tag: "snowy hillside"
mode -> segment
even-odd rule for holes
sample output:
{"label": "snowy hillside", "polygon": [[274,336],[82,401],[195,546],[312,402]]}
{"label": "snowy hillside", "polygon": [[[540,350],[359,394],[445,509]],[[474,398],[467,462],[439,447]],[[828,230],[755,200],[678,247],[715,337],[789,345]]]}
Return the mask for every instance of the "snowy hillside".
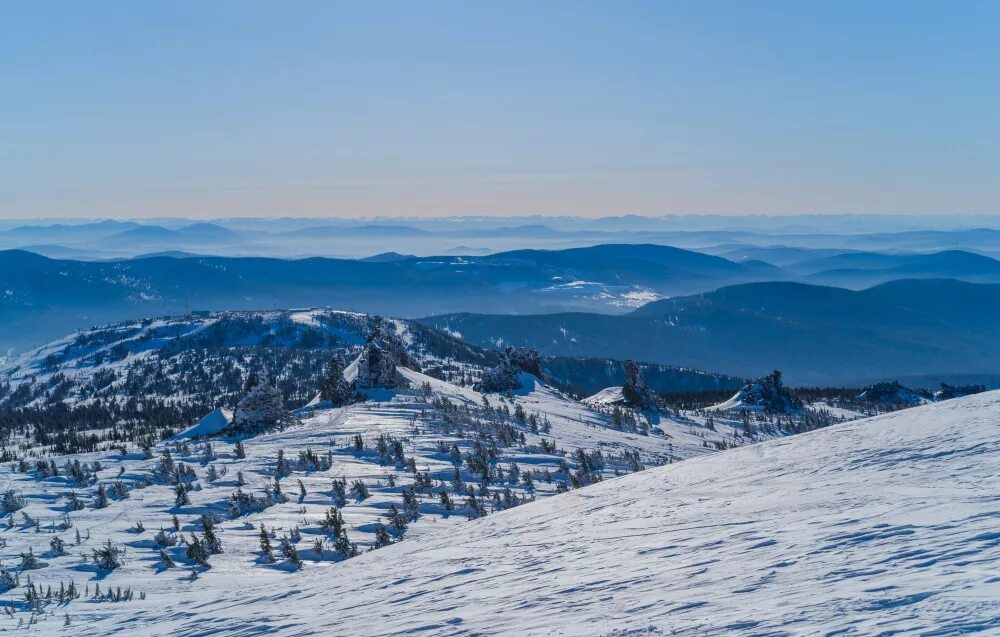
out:
{"label": "snowy hillside", "polygon": [[[996,495],[1000,490],[1000,392],[991,392],[854,422],[626,476],[460,525],[439,522],[420,537],[335,565],[307,563],[300,575],[248,566],[236,537],[246,532],[228,526],[222,535],[230,547],[216,574],[192,584],[169,572],[158,574],[146,559],[136,556],[131,579],[168,580],[144,599],[125,603],[71,602],[68,608],[76,635],[151,634],[387,635],[558,634],[566,635],[957,634],[1000,631],[1000,544]],[[59,631],[58,616],[37,626],[52,635]],[[5,536],[31,536],[16,529]]]}
{"label": "snowy hillside", "polygon": [[[261,586],[264,597],[288,587],[304,590],[318,580],[338,580],[343,567],[371,552],[436,536],[445,528],[454,538],[479,528],[472,522],[568,492],[586,491],[625,475],[828,425],[853,415],[805,408],[792,413],[671,409],[659,403],[636,363],[625,361],[625,384],[600,393],[608,399],[581,402],[543,381],[542,360],[534,350],[483,351],[423,326],[344,312],[310,310],[260,313],[228,313],[127,323],[73,335],[21,358],[8,370],[1,414],[9,420],[0,439],[0,603],[0,628],[28,623],[50,632],[67,624],[80,632],[142,609],[156,611],[195,599],[224,597],[237,585]],[[762,397],[778,400],[781,378],[774,377]],[[184,405],[181,412],[164,410],[163,405]]]}
{"label": "snowy hillside", "polygon": [[[526,373],[520,374],[521,387],[508,396],[482,393],[399,367],[405,387],[366,390],[369,400],[339,408],[304,408],[299,422],[287,428],[239,440],[225,435],[199,440],[191,437],[222,431],[232,414],[218,409],[172,439],[144,447],[122,444],[120,449],[81,454],[41,456],[29,437],[5,452],[8,461],[1,467],[0,588],[7,589],[0,599],[12,622],[35,621],[44,626],[81,625],[127,605],[167,601],[189,595],[217,595],[237,581],[271,582],[276,586],[310,577],[335,578],[344,561],[370,549],[421,536],[441,527],[460,529],[469,520],[629,473],[753,441],[739,432],[736,421],[709,429],[686,417],[664,418],[644,436],[605,413],[577,402]],[[208,535],[219,553],[191,553]],[[273,549],[270,557],[261,549],[261,525]]]}
{"label": "snowy hillside", "polygon": [[[3,449],[16,447],[24,437],[35,437],[34,444],[54,453],[106,450],[128,443],[157,442],[190,425],[215,408],[234,408],[249,377],[266,373],[290,408],[305,405],[315,396],[335,355],[353,360],[378,317],[372,315],[324,309],[253,312],[219,312],[121,322],[78,332],[9,360],[0,360],[0,417],[10,426],[0,429],[0,458],[10,458]],[[413,363],[427,375],[462,386],[471,386],[482,372],[500,362],[500,353],[471,346],[447,334],[412,321],[393,319],[386,322],[398,332]],[[621,362],[604,359],[542,359],[543,370],[548,378],[550,361],[560,389],[578,394],[621,369]],[[693,390],[733,386],[734,379],[687,369],[646,366],[660,391]]]}

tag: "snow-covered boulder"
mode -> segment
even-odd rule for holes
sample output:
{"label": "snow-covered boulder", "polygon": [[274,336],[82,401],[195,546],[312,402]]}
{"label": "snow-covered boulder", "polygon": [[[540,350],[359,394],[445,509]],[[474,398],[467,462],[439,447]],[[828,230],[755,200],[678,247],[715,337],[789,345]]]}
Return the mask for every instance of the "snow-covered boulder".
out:
{"label": "snow-covered boulder", "polygon": [[375,388],[395,388],[399,382],[399,377],[396,370],[396,363],[391,353],[384,348],[380,342],[373,340],[366,343],[358,360],[357,375],[357,385],[358,389]]}

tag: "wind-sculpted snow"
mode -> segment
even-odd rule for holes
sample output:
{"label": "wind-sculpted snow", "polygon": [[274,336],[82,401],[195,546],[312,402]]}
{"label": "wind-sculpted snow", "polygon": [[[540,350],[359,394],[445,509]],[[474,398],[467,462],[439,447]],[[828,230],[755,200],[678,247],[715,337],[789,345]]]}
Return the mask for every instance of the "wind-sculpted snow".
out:
{"label": "wind-sculpted snow", "polygon": [[[628,475],[473,521],[446,525],[415,538],[330,567],[308,565],[301,573],[262,576],[258,568],[238,567],[199,586],[183,586],[127,604],[74,605],[75,634],[236,635],[717,635],[950,635],[1000,631],[1000,392],[991,392],[849,423]],[[38,628],[56,632],[52,621]]]}

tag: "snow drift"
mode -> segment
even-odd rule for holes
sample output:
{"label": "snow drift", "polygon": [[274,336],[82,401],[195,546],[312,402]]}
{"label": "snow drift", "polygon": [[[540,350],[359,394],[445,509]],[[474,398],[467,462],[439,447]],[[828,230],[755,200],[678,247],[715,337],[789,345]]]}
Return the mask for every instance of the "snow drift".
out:
{"label": "snow drift", "polygon": [[188,438],[193,438],[206,437],[216,435],[222,432],[229,427],[233,419],[233,415],[232,411],[222,408],[217,408],[204,416],[196,423],[173,437],[176,440]]}

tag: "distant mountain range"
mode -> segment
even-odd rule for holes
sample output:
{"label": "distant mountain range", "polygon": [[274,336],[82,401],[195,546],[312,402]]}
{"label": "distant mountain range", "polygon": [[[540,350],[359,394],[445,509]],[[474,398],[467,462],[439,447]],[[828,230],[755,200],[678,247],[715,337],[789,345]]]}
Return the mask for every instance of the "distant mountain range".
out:
{"label": "distant mountain range", "polygon": [[573,313],[515,316],[476,314],[453,314],[423,319],[428,324],[459,336],[470,343],[496,346],[532,344],[549,355],[631,357],[751,377],[779,367],[791,384],[860,384],[878,379],[937,374],[940,381],[965,374],[995,374],[1000,371],[1000,286],[973,284],[950,280],[901,280],[858,291],[788,282],[746,284],[726,287],[712,292],[657,301],[624,316]]}
{"label": "distant mountain range", "polygon": [[[888,378],[992,376],[1000,372],[999,261],[972,252],[950,251],[924,255],[857,252],[818,255],[781,248],[781,268],[749,254],[736,260],[679,248],[648,244],[608,244],[561,250],[518,250],[483,256],[416,257],[392,252],[361,260],[320,258],[296,259],[213,257],[181,252],[105,261],[51,259],[25,251],[0,251],[0,351],[25,348],[77,329],[113,321],[202,310],[261,310],[281,308],[333,307],[398,316],[432,316],[427,323],[459,333],[472,343],[494,348],[505,343],[534,346],[551,355],[629,358],[720,372],[739,377],[756,377],[778,366],[792,383],[861,383]],[[229,230],[200,223],[168,232],[228,236]],[[143,227],[131,227],[118,234],[145,234]],[[863,290],[803,284],[817,281]]]}
{"label": "distant mountain range", "polygon": [[37,344],[71,330],[115,320],[199,310],[287,308],[309,306],[331,306],[396,315],[415,316],[474,309],[499,313],[516,313],[579,310],[623,312],[661,296],[706,290],[732,283],[765,279],[782,275],[774,267],[758,262],[740,264],[718,257],[665,246],[613,244],[559,251],[522,250],[479,257],[411,257],[392,254],[365,260],[314,258],[295,260],[260,258],[200,257],[186,254],[105,261],[55,260],[25,251],[0,251],[0,349]]}
{"label": "distant mountain range", "polygon": [[[408,219],[347,220],[343,219],[222,219],[209,222],[167,218],[157,222],[111,221],[13,225],[0,219],[0,249],[24,249],[55,258],[104,259],[127,258],[146,253],[178,251],[218,256],[248,256],[302,258],[311,256],[361,258],[386,252],[421,255],[480,255],[527,248],[555,250],[599,244],[661,244],[696,250],[738,261],[761,260],[780,267],[848,252],[917,253],[964,250],[1000,258],[1000,234],[995,216],[950,221],[951,229],[942,229],[945,220],[849,215],[825,218],[807,216],[782,220],[766,217],[695,218],[689,217],[620,217],[583,220],[567,217]],[[977,221],[984,224],[979,228],[967,225]]]}

